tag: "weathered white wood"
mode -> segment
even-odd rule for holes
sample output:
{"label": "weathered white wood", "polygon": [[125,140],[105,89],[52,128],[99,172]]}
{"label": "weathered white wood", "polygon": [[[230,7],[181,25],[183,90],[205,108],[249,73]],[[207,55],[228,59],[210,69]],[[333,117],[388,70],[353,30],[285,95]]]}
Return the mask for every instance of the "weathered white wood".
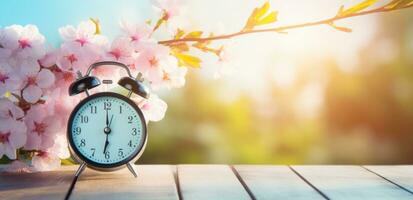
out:
{"label": "weathered white wood", "polygon": [[291,170],[288,166],[255,165],[240,165],[235,167],[236,170],[250,190],[255,198],[258,200],[291,199],[324,199],[321,195],[305,182]]}
{"label": "weathered white wood", "polygon": [[250,199],[249,195],[237,178],[229,166],[225,165],[178,165],[178,176],[181,192],[183,199],[188,200],[221,200],[237,200]]}
{"label": "weathered white wood", "polygon": [[365,166],[365,167],[374,172],[399,185],[413,193],[413,166],[405,165],[384,166],[368,165],[370,166]]}
{"label": "weathered white wood", "polygon": [[173,169],[168,165],[137,165],[135,167],[138,174],[138,178],[134,178],[130,171],[126,168],[119,171],[111,172],[99,172],[87,169],[81,174],[70,197],[71,200],[86,199],[96,199],[100,200],[111,199],[121,200],[132,199],[158,199],[173,200],[178,199],[178,195],[173,174]]}
{"label": "weathered white wood", "polygon": [[308,181],[322,192],[328,197],[332,199],[380,199],[393,200],[413,199],[413,195],[401,189],[395,185],[376,175],[359,166],[293,166],[292,168],[302,175]]}
{"label": "weathered white wood", "polygon": [[5,200],[36,200],[43,199],[41,200],[56,199],[64,199],[66,194],[73,179],[74,174],[77,166],[64,166],[59,169],[60,170],[48,172],[24,173],[0,173],[0,199]]}

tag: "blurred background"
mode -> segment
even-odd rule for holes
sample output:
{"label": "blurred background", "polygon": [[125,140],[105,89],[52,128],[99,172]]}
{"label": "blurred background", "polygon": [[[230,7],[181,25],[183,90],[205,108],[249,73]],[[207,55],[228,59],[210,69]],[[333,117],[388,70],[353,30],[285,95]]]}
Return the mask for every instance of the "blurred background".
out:
{"label": "blurred background", "polygon": [[[353,28],[353,33],[340,32],[327,26],[320,26],[290,31],[286,34],[266,33],[244,36],[228,41],[219,41],[217,45],[225,44],[231,58],[225,63],[217,63],[215,56],[201,55],[204,61],[201,69],[189,69],[186,86],[179,89],[160,91],[160,95],[170,106],[163,121],[149,124],[149,144],[139,163],[216,163],[321,164],[413,164],[413,9],[388,13],[376,14],[339,21],[337,25]],[[4,12],[0,13],[0,25],[5,26],[12,24],[36,24],[49,41],[56,46],[59,42],[58,27],[70,24],[76,25],[81,21],[93,17],[100,19],[103,33],[111,38],[119,34],[118,22],[122,19],[141,22],[154,17],[149,1],[124,1],[120,4],[114,1],[77,1],[63,2],[44,1],[36,2],[14,1],[2,6]],[[187,30],[202,30],[218,33],[235,32],[242,28],[254,7],[260,6],[264,1],[246,0],[241,3],[237,0],[215,1],[190,0],[186,4],[182,26]],[[341,5],[353,5],[359,1],[342,1],[320,0],[307,1],[293,0],[289,1],[271,0],[272,9],[279,11],[279,20],[275,25],[281,25],[311,21],[334,16]],[[225,68],[227,72],[217,78],[216,71]]]}

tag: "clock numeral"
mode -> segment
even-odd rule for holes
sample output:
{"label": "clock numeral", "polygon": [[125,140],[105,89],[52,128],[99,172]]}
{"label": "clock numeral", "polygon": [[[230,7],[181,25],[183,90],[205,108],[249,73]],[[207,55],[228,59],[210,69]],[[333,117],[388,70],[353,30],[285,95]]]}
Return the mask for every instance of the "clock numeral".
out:
{"label": "clock numeral", "polygon": [[122,106],[119,106],[119,114],[122,114]]}
{"label": "clock numeral", "polygon": [[137,135],[137,129],[136,128],[132,128],[132,135],[135,135],[133,136]]}
{"label": "clock numeral", "polygon": [[118,150],[118,156],[120,157],[124,155],[123,150],[124,149],[120,148]]}
{"label": "clock numeral", "polygon": [[88,116],[85,116],[81,115],[81,123],[88,123]]}
{"label": "clock numeral", "polygon": [[90,109],[90,113],[92,114],[96,114],[97,112],[97,106],[91,106]]}
{"label": "clock numeral", "polygon": [[133,119],[133,116],[128,116],[128,123],[131,124]]}
{"label": "clock numeral", "polygon": [[128,146],[131,147],[132,147],[132,141],[131,139],[128,143]]}
{"label": "clock numeral", "polygon": [[81,127],[76,127],[74,131],[75,133],[75,134],[79,135],[81,132]]}
{"label": "clock numeral", "polygon": [[108,159],[110,158],[110,153],[111,152],[107,151],[105,153],[105,158]]}
{"label": "clock numeral", "polygon": [[104,102],[104,110],[111,110],[111,102]]}
{"label": "clock numeral", "polygon": [[91,148],[92,154],[93,158],[94,157],[96,149],[95,148]]}
{"label": "clock numeral", "polygon": [[85,139],[81,139],[81,141],[80,146],[83,147],[85,146]]}

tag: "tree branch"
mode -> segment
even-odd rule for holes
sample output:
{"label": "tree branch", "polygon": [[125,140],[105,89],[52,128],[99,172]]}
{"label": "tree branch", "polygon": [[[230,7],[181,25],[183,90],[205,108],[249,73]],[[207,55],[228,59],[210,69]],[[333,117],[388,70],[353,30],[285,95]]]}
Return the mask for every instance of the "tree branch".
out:
{"label": "tree branch", "polygon": [[370,10],[354,13],[348,15],[342,16],[335,16],[330,18],[317,21],[290,25],[282,26],[273,28],[242,31],[237,32],[229,34],[215,36],[200,38],[185,38],[166,40],[160,41],[157,43],[166,45],[170,44],[184,42],[204,42],[214,40],[223,40],[248,34],[267,32],[275,32],[282,33],[283,31],[301,28],[313,26],[326,24],[330,24],[336,21],[348,18],[376,13],[388,12],[413,7],[413,4],[405,7],[393,9],[394,8],[386,8],[385,6]]}

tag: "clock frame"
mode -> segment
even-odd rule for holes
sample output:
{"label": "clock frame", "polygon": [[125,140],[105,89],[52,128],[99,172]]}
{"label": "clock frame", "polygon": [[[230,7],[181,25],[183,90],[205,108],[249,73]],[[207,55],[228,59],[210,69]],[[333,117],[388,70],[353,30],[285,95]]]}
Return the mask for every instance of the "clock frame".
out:
{"label": "clock frame", "polygon": [[[79,162],[83,162],[89,167],[96,170],[103,171],[112,171],[117,170],[124,167],[130,163],[134,164],[133,163],[140,158],[146,146],[148,137],[146,124],[144,116],[142,112],[136,104],[129,98],[120,94],[112,92],[101,92],[89,96],[84,99],[76,105],[71,114],[68,121],[67,132],[69,147],[71,153],[75,159]],[[114,163],[105,164],[96,162],[88,158],[81,153],[77,148],[73,140],[72,129],[73,121],[77,113],[82,106],[86,104],[92,100],[101,97],[112,97],[120,99],[131,106],[138,114],[142,125],[142,139],[138,146],[132,154],[118,162]]]}

